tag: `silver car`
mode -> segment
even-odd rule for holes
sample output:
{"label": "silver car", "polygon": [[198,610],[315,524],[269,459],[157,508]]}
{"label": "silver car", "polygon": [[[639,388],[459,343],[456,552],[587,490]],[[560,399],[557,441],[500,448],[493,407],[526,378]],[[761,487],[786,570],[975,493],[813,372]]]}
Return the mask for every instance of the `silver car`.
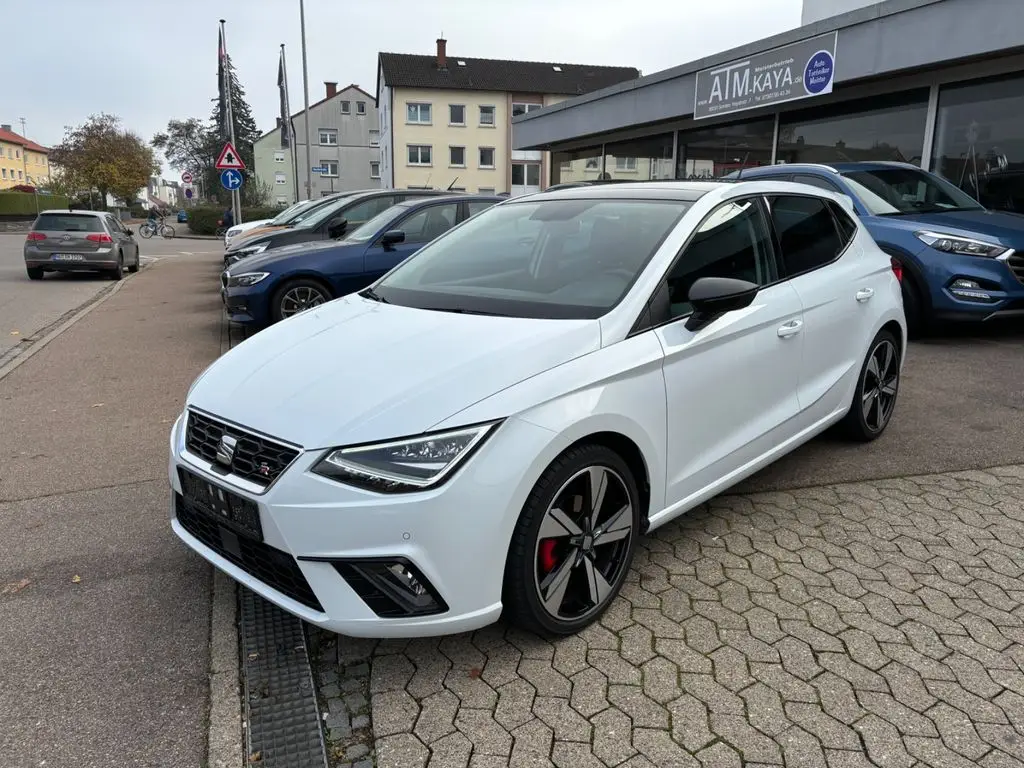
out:
{"label": "silver car", "polygon": [[110,213],[98,211],[47,210],[39,214],[26,238],[24,249],[24,256],[28,277],[33,280],[41,280],[46,272],[99,271],[119,281],[126,271],[133,273],[139,270],[139,249],[132,230],[127,228]]}

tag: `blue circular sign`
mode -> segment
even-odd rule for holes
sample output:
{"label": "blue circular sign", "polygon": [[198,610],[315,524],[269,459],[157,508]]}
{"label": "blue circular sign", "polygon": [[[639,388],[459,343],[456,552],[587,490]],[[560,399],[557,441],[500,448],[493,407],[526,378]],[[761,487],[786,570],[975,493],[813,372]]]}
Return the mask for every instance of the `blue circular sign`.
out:
{"label": "blue circular sign", "polygon": [[830,51],[822,50],[813,54],[806,64],[803,75],[803,84],[807,94],[816,95],[830,91],[834,74],[834,60]]}

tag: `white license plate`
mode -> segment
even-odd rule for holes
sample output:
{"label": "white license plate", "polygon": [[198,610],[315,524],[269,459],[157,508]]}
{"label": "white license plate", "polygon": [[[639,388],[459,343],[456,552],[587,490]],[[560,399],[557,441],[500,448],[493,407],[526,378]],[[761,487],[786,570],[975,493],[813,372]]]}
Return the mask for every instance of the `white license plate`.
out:
{"label": "white license plate", "polygon": [[86,257],[82,254],[68,254],[58,253],[52,255],[52,259],[56,261],[84,261]]}

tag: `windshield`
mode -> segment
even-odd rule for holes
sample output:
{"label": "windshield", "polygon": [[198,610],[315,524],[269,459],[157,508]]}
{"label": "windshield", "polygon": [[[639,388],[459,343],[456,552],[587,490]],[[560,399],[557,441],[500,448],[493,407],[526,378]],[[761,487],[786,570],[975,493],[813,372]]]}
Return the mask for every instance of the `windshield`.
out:
{"label": "windshield", "polygon": [[917,169],[907,168],[880,168],[873,170],[861,170],[841,173],[845,178],[857,184],[855,191],[868,190],[869,194],[861,194],[861,201],[872,215],[896,215],[984,209],[978,202],[942,178]]}
{"label": "windshield", "polygon": [[401,214],[409,209],[404,206],[394,206],[383,211],[364,223],[343,239],[344,243],[363,243],[368,242],[390,222],[397,218]]}
{"label": "windshield", "polygon": [[682,201],[580,199],[572,200],[535,200],[497,205],[481,213],[425,247],[374,285],[370,295],[390,303],[425,309],[536,318],[590,319],[602,316],[620,302],[663,241],[692,203]]}
{"label": "windshield", "polygon": [[315,228],[328,219],[335,215],[342,206],[344,202],[348,200],[350,196],[346,196],[332,199],[328,204],[322,205],[308,212],[304,212],[294,223],[303,228]]}
{"label": "windshield", "polygon": [[290,222],[297,214],[311,206],[318,201],[307,200],[298,202],[288,207],[271,220],[270,225],[279,226]]}

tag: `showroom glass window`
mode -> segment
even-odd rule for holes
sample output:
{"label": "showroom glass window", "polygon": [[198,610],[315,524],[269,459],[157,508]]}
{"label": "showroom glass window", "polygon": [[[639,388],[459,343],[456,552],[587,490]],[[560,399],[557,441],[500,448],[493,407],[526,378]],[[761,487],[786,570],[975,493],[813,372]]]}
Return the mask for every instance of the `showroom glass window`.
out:
{"label": "showroom glass window", "polygon": [[781,114],[777,160],[788,163],[820,163],[874,161],[898,161],[921,165],[927,111],[928,89],[917,90],[882,96],[840,105],[831,105]]}
{"label": "showroom glass window", "polygon": [[942,87],[940,91],[931,165],[932,170],[948,179],[987,207],[1024,213],[1024,77],[996,79]]}
{"label": "showroom glass window", "polygon": [[672,133],[658,135],[621,142],[605,144],[604,171],[607,178],[637,181],[656,179],[673,179],[672,152]]}
{"label": "showroom glass window", "polygon": [[552,152],[551,158],[550,185],[554,184],[597,179],[602,171],[602,147],[598,146],[572,151]]}
{"label": "showroom glass window", "polygon": [[719,178],[742,168],[750,168],[771,164],[774,132],[774,117],[737,124],[725,125],[679,132],[675,178],[691,180]]}

